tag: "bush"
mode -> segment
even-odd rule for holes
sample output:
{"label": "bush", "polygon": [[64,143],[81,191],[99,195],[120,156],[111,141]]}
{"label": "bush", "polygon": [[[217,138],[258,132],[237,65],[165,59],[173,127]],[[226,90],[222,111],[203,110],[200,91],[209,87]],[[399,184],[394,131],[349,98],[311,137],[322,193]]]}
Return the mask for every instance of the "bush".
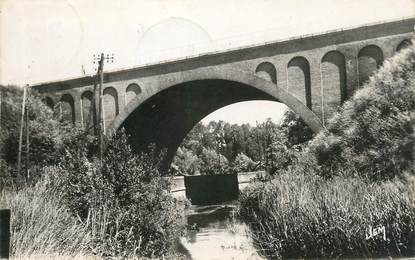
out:
{"label": "bush", "polygon": [[74,213],[80,217],[91,228],[94,241],[95,253],[104,256],[119,256],[123,257],[140,256],[156,257],[168,254],[183,230],[183,210],[169,192],[170,184],[168,178],[163,178],[157,170],[161,157],[155,154],[154,149],[150,149],[151,153],[135,156],[128,144],[126,134],[122,131],[110,141],[102,163],[96,160],[90,161],[85,155],[85,151],[79,151],[68,153],[62,165],[62,174],[57,176],[65,192],[65,200]]}
{"label": "bush", "polygon": [[[398,180],[381,183],[368,183],[362,179],[335,177],[329,181],[315,175],[291,174],[276,176],[270,183],[262,184],[247,188],[240,197],[240,215],[250,226],[256,244],[265,255],[272,258],[351,257],[394,256],[410,255],[415,253],[415,209],[410,202],[410,190],[404,182]],[[380,236],[370,239],[366,239],[366,233],[370,225],[374,227],[385,226],[387,241],[383,241]]]}
{"label": "bush", "polygon": [[236,157],[233,163],[232,170],[232,171],[236,173],[245,172],[249,172],[254,170],[256,165],[254,161],[246,155],[243,153],[239,153]]}
{"label": "bush", "polygon": [[272,175],[283,172],[290,166],[293,165],[298,155],[297,147],[290,146],[287,144],[285,136],[282,135],[272,139],[273,140],[266,150],[266,164],[268,172]]}
{"label": "bush", "polygon": [[173,160],[172,165],[172,169],[176,170],[177,174],[182,175],[195,175],[200,174],[200,168],[201,160],[194,154],[192,150],[189,150],[184,147],[183,148],[179,147]]}
{"label": "bush", "polygon": [[201,162],[200,169],[200,173],[203,175],[207,175],[222,174],[229,173],[230,168],[229,167],[229,162],[226,157],[221,154],[220,154],[215,151],[216,150],[203,148],[203,149],[199,158],[200,158]]}

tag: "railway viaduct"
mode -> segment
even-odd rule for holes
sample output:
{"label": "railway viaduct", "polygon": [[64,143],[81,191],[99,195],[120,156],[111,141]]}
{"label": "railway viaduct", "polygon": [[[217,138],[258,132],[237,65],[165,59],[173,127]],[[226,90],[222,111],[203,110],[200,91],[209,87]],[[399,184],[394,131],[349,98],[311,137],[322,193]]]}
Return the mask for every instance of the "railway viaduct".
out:
{"label": "railway viaduct", "polygon": [[[168,157],[172,158],[183,139],[196,123],[210,113],[222,107],[236,102],[252,100],[271,100],[284,103],[299,115],[314,131],[318,131],[326,124],[328,119],[336,109],[367,81],[372,74],[384,61],[409,44],[414,32],[415,18],[385,22],[309,35],[219,52],[208,53],[176,60],[105,73],[103,88],[104,123],[106,135],[111,135],[122,126],[131,135],[130,142],[134,150],[140,150],[152,143],[161,148],[167,148]],[[93,118],[94,76],[87,76],[61,81],[44,83],[34,86],[44,97],[44,101],[51,107],[59,106],[62,118],[85,126],[90,125]]]}

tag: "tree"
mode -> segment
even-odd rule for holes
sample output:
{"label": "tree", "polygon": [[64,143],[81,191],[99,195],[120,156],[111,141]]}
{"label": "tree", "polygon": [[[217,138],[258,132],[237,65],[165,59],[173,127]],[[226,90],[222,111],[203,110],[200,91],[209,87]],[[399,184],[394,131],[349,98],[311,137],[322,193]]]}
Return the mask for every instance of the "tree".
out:
{"label": "tree", "polygon": [[311,140],[314,135],[314,133],[311,128],[307,126],[303,120],[296,114],[291,110],[287,110],[284,115],[281,125],[282,127],[287,129],[286,133],[287,135],[288,141],[291,146],[301,144]]}
{"label": "tree", "polygon": [[232,165],[232,170],[237,173],[243,172],[247,172],[251,171],[255,169],[255,162],[250,158],[243,153],[239,153],[236,157]]}
{"label": "tree", "polygon": [[[81,127],[67,122],[60,122],[55,118],[51,109],[43,103],[37,91],[31,90],[27,103],[29,121],[30,163],[29,167],[39,167],[56,164],[60,161],[64,146],[69,145],[81,135],[85,133]],[[1,122],[0,155],[2,160],[12,167],[16,164],[17,160],[19,135],[22,100],[22,90],[16,87],[8,87],[2,89],[2,105]],[[87,140],[93,143],[93,136]]]}
{"label": "tree", "polygon": [[202,154],[201,152],[200,158],[202,162],[201,164],[200,173],[203,175],[211,175],[216,174],[227,173],[229,169],[229,163],[225,156],[218,154],[215,150],[211,149],[203,149]]}
{"label": "tree", "polygon": [[181,148],[179,147],[173,160],[172,164],[172,168],[176,169],[178,175],[196,175],[200,174],[201,160],[194,154],[192,150],[187,150],[185,147]]}
{"label": "tree", "polygon": [[[226,123],[222,121],[217,122],[213,121],[209,122],[206,126],[202,123],[199,123],[191,130],[182,143],[172,166],[179,172],[185,173],[189,169],[193,168],[195,173],[199,168],[202,174],[218,172],[223,171],[219,167],[219,154],[221,154],[220,161],[237,168],[237,165],[248,158],[256,165],[251,169],[262,169],[266,168],[272,172],[275,172],[279,168],[284,170],[294,157],[292,157],[313,135],[311,129],[297,116],[291,111],[286,111],[282,125],[278,125],[269,119],[265,122],[252,127],[248,124],[239,125]],[[241,161],[235,162],[238,156]],[[240,153],[246,156],[247,157],[241,157]],[[193,151],[191,155],[187,150]],[[223,155],[227,160],[222,159]],[[212,164],[210,168],[207,164]]]}

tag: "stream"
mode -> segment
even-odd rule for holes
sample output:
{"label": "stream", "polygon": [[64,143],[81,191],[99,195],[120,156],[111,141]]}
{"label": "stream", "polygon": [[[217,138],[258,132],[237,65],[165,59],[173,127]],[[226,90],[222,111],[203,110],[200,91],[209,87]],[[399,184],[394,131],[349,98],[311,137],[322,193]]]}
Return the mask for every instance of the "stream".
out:
{"label": "stream", "polygon": [[186,217],[189,229],[186,235],[180,239],[180,246],[179,251],[190,259],[203,260],[208,260],[218,259],[222,260],[233,259],[264,259],[258,253],[248,232],[248,226],[234,217],[236,208],[234,204],[223,204],[204,206],[200,206],[192,205],[186,212]]}

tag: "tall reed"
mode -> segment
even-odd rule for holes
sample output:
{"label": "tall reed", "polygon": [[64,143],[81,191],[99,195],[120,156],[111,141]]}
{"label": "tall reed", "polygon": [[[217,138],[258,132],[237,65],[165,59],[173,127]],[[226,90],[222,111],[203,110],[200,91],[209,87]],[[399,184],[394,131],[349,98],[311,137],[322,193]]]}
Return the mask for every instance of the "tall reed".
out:
{"label": "tall reed", "polygon": [[72,257],[86,254],[88,250],[87,246],[91,238],[91,236],[86,227],[79,222],[68,210],[62,202],[62,194],[59,189],[51,186],[46,177],[33,186],[26,186],[18,188],[4,188],[0,195],[1,207],[6,208],[10,208],[12,213],[11,222],[11,255],[16,258],[27,258],[39,256],[68,256]]}
{"label": "tall reed", "polygon": [[[358,178],[343,178],[337,177],[329,180],[313,175],[309,176],[291,173],[278,176],[268,184],[257,184],[245,190],[240,199],[240,215],[250,226],[257,245],[265,255],[272,258],[287,257],[291,258],[306,257],[357,257],[410,255],[415,253],[415,209],[411,201],[414,195],[411,191],[408,181],[396,180],[379,183],[368,182]],[[386,241],[379,235],[366,239],[370,227],[386,227]]]}

